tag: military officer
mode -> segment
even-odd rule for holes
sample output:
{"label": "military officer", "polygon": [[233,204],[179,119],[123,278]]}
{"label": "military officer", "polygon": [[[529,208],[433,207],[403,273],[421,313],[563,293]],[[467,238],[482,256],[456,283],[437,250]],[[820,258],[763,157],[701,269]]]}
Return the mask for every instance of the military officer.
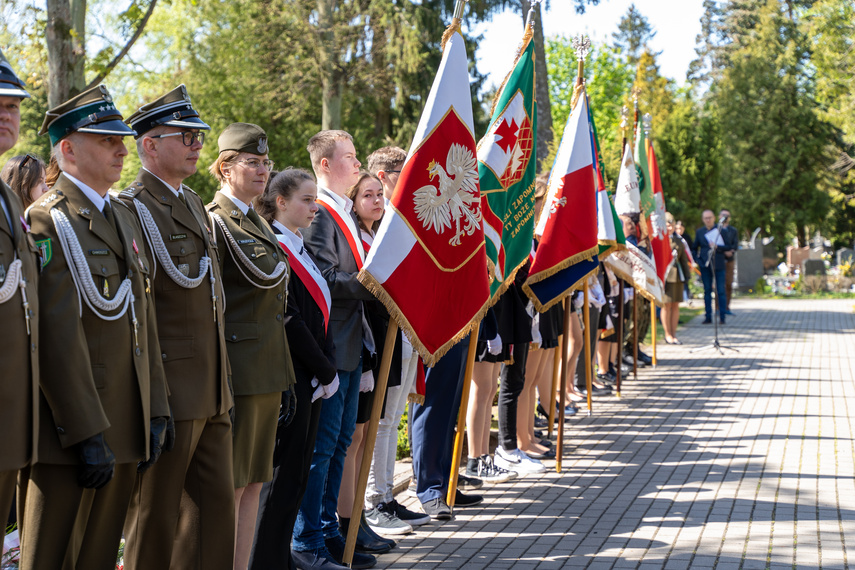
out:
{"label": "military officer", "polygon": [[122,138],[136,133],[125,125],[106,87],[101,84],[48,111],[40,133],[48,133],[62,173],[51,190],[28,210],[32,233],[42,252],[39,288],[41,340],[49,349],[40,351],[40,399],[39,462],[31,468],[22,528],[22,570],[63,568],[114,569],[123,525],[138,471],[147,469],[171,443],[170,414],[152,299],[151,266],[141,228],[130,210],[108,194],[109,187],[119,180],[127,151]]}
{"label": "military officer", "polygon": [[269,225],[261,219],[252,207],[252,201],[263,193],[273,165],[268,156],[267,136],[261,127],[246,123],[235,123],[228,126],[218,138],[219,156],[209,169],[222,186],[207,207],[223,258],[223,280],[226,297],[225,331],[235,396],[234,459],[236,534],[234,568],[246,568],[255,531],[259,494],[263,483],[273,478],[273,455],[277,425],[288,425],[296,409],[294,390],[295,375],[284,327],[284,315],[289,269],[286,257]]}
{"label": "military officer", "polygon": [[[37,250],[24,222],[22,204],[14,192],[0,180],[0,261],[0,381],[0,416],[3,420],[5,434],[3,444],[0,448],[0,518],[4,523],[9,513],[19,470],[36,460],[35,439],[37,435],[38,359],[39,339],[38,335]],[[0,51],[0,156],[16,144],[19,131],[21,101],[30,96]]]}
{"label": "military officer", "polygon": [[[160,98],[143,106],[126,121],[136,133],[136,145],[142,166],[134,183],[118,196],[137,215],[152,252],[151,269],[162,361],[170,391],[169,401],[176,428],[175,448],[149,470],[139,475],[125,525],[124,565],[128,569],[231,569],[234,543],[234,485],[232,471],[232,439],[229,412],[233,404],[229,386],[227,353],[223,333],[223,294],[216,246],[213,242],[208,219],[201,198],[181,182],[194,172],[209,126],[200,119],[183,84]],[[184,491],[190,500],[181,501]]]}

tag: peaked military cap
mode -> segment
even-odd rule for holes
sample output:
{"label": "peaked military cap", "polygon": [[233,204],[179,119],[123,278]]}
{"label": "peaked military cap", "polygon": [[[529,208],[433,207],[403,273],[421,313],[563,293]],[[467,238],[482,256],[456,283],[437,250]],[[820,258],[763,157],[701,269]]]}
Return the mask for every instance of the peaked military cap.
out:
{"label": "peaked military cap", "polygon": [[52,146],[73,132],[123,136],[136,135],[136,132],[124,124],[122,115],[115,106],[106,86],[98,85],[78,95],[47,112],[39,134],[49,133]]}
{"label": "peaked military cap", "polygon": [[0,50],[0,96],[18,97],[25,98],[29,98],[30,94],[24,89],[25,85],[23,81],[18,78],[11,66]]}
{"label": "peaked military cap", "polygon": [[233,123],[227,127],[220,135],[218,139],[218,152],[221,153],[228,150],[243,152],[259,155],[268,154],[268,139],[264,130],[258,125],[247,123]]}
{"label": "peaked military cap", "polygon": [[192,129],[210,130],[210,126],[203,122],[199,117],[199,113],[192,107],[190,98],[184,85],[182,84],[153,102],[145,104],[125,121],[133,129],[137,132],[136,138],[140,137],[145,133],[158,126],[167,126]]}

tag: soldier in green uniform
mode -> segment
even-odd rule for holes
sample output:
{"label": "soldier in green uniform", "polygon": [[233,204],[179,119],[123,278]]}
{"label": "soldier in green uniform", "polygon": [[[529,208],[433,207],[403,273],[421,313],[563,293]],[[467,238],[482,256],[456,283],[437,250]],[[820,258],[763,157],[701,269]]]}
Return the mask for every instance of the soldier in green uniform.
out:
{"label": "soldier in green uniform", "polygon": [[132,212],[107,192],[119,180],[127,151],[122,138],[136,133],[125,125],[105,86],[97,86],[48,111],[40,133],[48,133],[62,173],[50,191],[28,209],[33,236],[43,253],[39,287],[41,337],[40,364],[39,461],[31,468],[22,527],[22,570],[59,568],[114,569],[122,528],[138,472],[153,464],[173,438],[151,290],[151,266],[143,233]]}
{"label": "soldier in green uniform", "polygon": [[[151,269],[162,361],[170,391],[169,401],[176,428],[175,448],[148,471],[139,475],[125,526],[125,569],[231,569],[234,550],[234,484],[232,470],[232,439],[229,412],[233,405],[229,384],[227,352],[223,332],[224,297],[217,250],[202,199],[181,182],[196,172],[196,166],[209,126],[200,120],[183,84],[153,102],[144,105],[126,121],[136,133],[136,146],[142,165],[135,182],[118,196],[137,216],[152,252]],[[181,501],[184,492],[189,500]]]}
{"label": "soldier in green uniform", "polygon": [[288,426],[296,409],[295,375],[284,327],[284,315],[289,269],[287,258],[269,225],[253,210],[252,203],[265,189],[273,164],[268,158],[267,136],[259,126],[246,123],[235,123],[228,126],[218,138],[219,156],[209,169],[222,185],[207,207],[224,264],[222,273],[226,299],[225,332],[235,397],[234,452],[234,472],[236,525],[235,568],[247,568],[255,530],[260,492],[263,483],[273,478],[273,455],[277,425]]}
{"label": "soldier in green uniform", "polygon": [[[4,440],[0,450],[0,520],[5,522],[10,510],[19,470],[36,460],[35,440],[37,436],[38,359],[39,341],[38,331],[37,262],[37,249],[24,224],[23,207],[16,194],[0,180],[0,324],[0,395],[0,413],[4,426]],[[5,153],[17,143],[20,121],[20,105],[23,99],[31,97],[0,51],[0,155]],[[22,506],[19,499],[19,513]]]}

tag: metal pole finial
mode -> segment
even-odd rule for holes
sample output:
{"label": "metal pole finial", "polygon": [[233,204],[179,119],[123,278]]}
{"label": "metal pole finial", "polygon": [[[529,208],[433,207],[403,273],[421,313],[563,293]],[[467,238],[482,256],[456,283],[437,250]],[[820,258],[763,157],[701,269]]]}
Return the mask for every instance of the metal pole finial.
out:
{"label": "metal pole finial", "polygon": [[453,18],[458,19],[462,19],[463,12],[465,4],[467,0],[457,0],[456,3]]}
{"label": "metal pole finial", "polygon": [[650,113],[645,113],[642,118],[643,127],[645,132],[645,135],[649,135],[652,125],[652,117]]}
{"label": "metal pole finial", "polygon": [[531,0],[530,4],[530,8],[527,14],[526,21],[526,27],[531,26],[533,27],[534,23],[534,18],[536,7],[544,0]]}
{"label": "metal pole finial", "polygon": [[622,130],[627,128],[630,115],[630,111],[629,106],[623,105],[620,113],[621,117],[620,127]]}
{"label": "metal pole finial", "polygon": [[575,37],[572,42],[572,45],[580,62],[585,59],[591,48],[591,42],[589,36],[580,34]]}

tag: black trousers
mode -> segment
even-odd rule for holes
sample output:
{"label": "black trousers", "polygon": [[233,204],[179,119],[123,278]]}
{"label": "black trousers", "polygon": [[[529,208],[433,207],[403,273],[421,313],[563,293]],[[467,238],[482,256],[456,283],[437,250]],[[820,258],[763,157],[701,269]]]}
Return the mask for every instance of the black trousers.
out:
{"label": "black trousers", "polygon": [[[513,344],[513,364],[502,364],[500,375],[500,387],[498,401],[499,444],[506,450],[512,450],[517,449],[517,410],[518,398],[524,386],[526,365],[529,346],[529,342],[522,342]],[[531,414],[531,409],[525,412]]]}
{"label": "black trousers", "polygon": [[313,391],[309,379],[298,377],[296,385],[297,408],[295,417],[287,428],[278,427],[273,459],[273,479],[263,485],[261,492],[254,544],[249,564],[249,569],[290,569],[295,568],[291,555],[291,540],[297,516],[307,484],[323,398],[311,403]]}

